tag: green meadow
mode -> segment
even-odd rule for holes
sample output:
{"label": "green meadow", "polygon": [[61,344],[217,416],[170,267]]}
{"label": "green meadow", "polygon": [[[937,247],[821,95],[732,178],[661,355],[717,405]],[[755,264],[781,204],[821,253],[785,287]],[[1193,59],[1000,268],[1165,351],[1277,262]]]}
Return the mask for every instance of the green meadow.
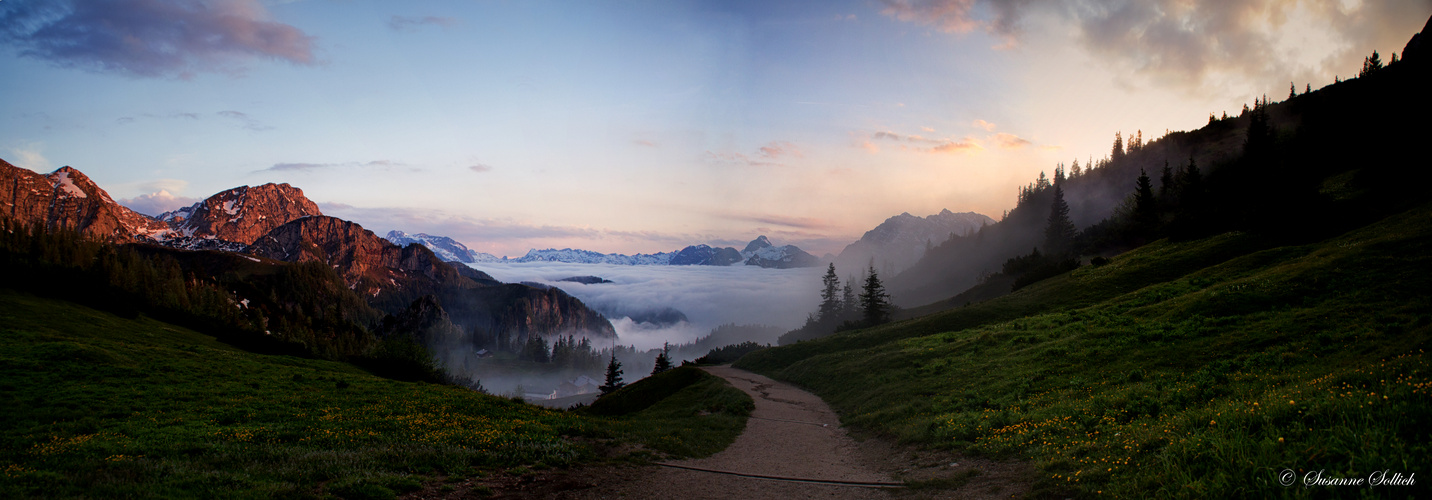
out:
{"label": "green meadow", "polygon": [[[483,476],[505,471],[557,468],[603,460],[638,460],[666,456],[704,456],[726,447],[743,428],[751,400],[742,393],[703,371],[664,384],[660,397],[639,408],[621,408],[599,415],[546,409],[453,386],[395,381],[378,377],[342,362],[250,353],[216,341],[212,336],[143,317],[125,318],[66,302],[0,290],[0,408],[0,497],[390,498],[434,481]],[[634,449],[633,453],[615,456],[602,450]]]}
{"label": "green meadow", "polygon": [[[735,365],[808,387],[840,412],[845,423],[905,442],[996,458],[1032,461],[1037,471],[1035,496],[1056,498],[1425,497],[1432,477],[1432,367],[1427,356],[1432,328],[1432,208],[1425,206],[1322,242],[1288,245],[1237,232],[1186,242],[1158,241],[1114,258],[1106,265],[1085,267],[991,300],[914,319],[751,353]],[[1416,486],[1302,487],[1307,473],[1322,470],[1324,477],[1364,478],[1381,471],[1418,475]],[[1296,472],[1298,485],[1284,487],[1277,476],[1287,468]]]}

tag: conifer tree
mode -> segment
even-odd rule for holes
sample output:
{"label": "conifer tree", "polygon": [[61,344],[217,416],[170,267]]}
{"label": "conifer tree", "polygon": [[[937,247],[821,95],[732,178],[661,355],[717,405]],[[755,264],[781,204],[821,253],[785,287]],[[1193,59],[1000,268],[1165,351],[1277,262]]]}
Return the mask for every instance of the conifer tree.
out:
{"label": "conifer tree", "polygon": [[847,281],[844,286],[841,301],[843,306],[842,315],[842,320],[852,320],[857,319],[859,313],[858,309],[858,303],[852,285],[853,277],[848,277]]}
{"label": "conifer tree", "polygon": [[622,380],[622,376],[621,363],[615,359],[615,352],[613,351],[608,365],[606,369],[605,379],[605,383],[599,387],[602,395],[608,394],[626,385]]}
{"label": "conifer tree", "polygon": [[1309,82],[1306,86],[1305,90],[1305,94],[1310,93],[1311,93],[1311,87]]}
{"label": "conifer tree", "polygon": [[1045,246],[1046,254],[1058,257],[1071,252],[1072,243],[1077,231],[1069,217],[1069,208],[1064,198],[1062,188],[1056,185],[1045,232]]}
{"label": "conifer tree", "polygon": [[1383,68],[1383,64],[1377,51],[1375,49],[1371,56],[1365,59],[1362,70],[1359,75],[1359,77],[1365,77],[1382,68]]}
{"label": "conifer tree", "polygon": [[1296,97],[1296,87],[1294,83],[1290,82],[1290,93],[1288,97],[1288,99],[1292,99],[1292,98]]}
{"label": "conifer tree", "polygon": [[877,275],[875,268],[870,266],[860,298],[864,322],[868,327],[888,321],[890,310],[889,296],[885,291],[883,285]]}
{"label": "conifer tree", "polygon": [[1110,160],[1112,162],[1116,162],[1123,158],[1125,154],[1121,132],[1116,132],[1116,137],[1112,148]]}
{"label": "conifer tree", "polygon": [[1077,178],[1082,175],[1081,168],[1076,157],[1072,163],[1071,167],[1070,178]]}
{"label": "conifer tree", "polygon": [[842,309],[840,290],[840,284],[833,263],[829,263],[827,271],[822,279],[823,287],[821,293],[821,302],[818,313],[818,321],[825,322],[834,319]]}
{"label": "conifer tree", "polygon": [[1159,199],[1166,204],[1168,204],[1173,193],[1174,182],[1175,182],[1173,172],[1168,161],[1166,159],[1161,175],[1161,183],[1159,191]]}
{"label": "conifer tree", "polygon": [[1141,174],[1137,180],[1136,187],[1134,213],[1135,223],[1141,233],[1152,230],[1158,219],[1156,202],[1151,185],[1151,180],[1142,168]]}
{"label": "conifer tree", "polygon": [[669,354],[669,343],[664,342],[662,351],[658,353],[651,375],[656,375],[668,371],[672,368],[672,363]]}

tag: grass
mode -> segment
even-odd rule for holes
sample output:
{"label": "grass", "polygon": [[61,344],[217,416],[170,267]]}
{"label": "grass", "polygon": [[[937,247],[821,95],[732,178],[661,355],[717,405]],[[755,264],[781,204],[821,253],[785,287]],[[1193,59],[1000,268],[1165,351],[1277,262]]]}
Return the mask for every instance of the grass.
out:
{"label": "grass", "polygon": [[[213,337],[143,317],[128,319],[69,303],[0,290],[0,408],[0,497],[297,497],[390,498],[415,489],[437,477],[467,477],[519,467],[561,467],[596,459],[592,440],[651,441],[656,449],[696,455],[733,439],[745,422],[739,412],[709,416],[697,415],[713,405],[703,398],[718,397],[716,406],[729,405],[730,394],[703,381],[626,418],[600,418],[541,408],[450,386],[402,382],[376,377],[345,363],[245,352],[216,341]],[[656,434],[662,429],[679,429],[668,437]]]}
{"label": "grass", "polygon": [[749,396],[719,378],[695,367],[684,366],[637,381],[597,400],[585,412],[589,414],[612,417],[611,425],[617,435],[625,440],[642,443],[651,449],[676,457],[705,457],[725,449],[745,427],[746,420],[755,406]]}
{"label": "grass", "polygon": [[836,407],[845,422],[911,442],[989,456],[1032,460],[1040,473],[1035,496],[1207,498],[1226,497],[1299,497],[1356,494],[1403,497],[1425,495],[1426,489],[1387,487],[1359,492],[1322,488],[1282,487],[1275,476],[1285,468],[1337,477],[1364,477],[1378,470],[1426,474],[1432,449],[1432,369],[1426,354],[1432,329],[1432,210],[1424,207],[1317,244],[1275,247],[1236,233],[1188,243],[1159,242],[1120,256],[1105,266],[1084,268],[996,300],[922,318],[750,354],[736,365],[808,387]]}

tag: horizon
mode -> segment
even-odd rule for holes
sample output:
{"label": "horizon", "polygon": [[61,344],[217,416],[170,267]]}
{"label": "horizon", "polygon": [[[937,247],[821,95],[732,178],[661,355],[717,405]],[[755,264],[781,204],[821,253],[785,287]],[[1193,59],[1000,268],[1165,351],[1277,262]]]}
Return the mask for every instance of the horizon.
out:
{"label": "horizon", "polygon": [[[668,252],[696,244],[739,247],[760,234],[818,255],[834,254],[892,215],[971,211],[995,218],[1014,205],[1016,189],[1057,164],[1105,157],[1115,132],[1152,139],[1205,125],[1208,113],[1232,113],[1262,94],[1282,98],[1290,82],[1301,92],[1356,75],[1361,59],[1376,49],[1387,60],[1423,25],[1432,7],[1428,2],[1309,5],[1267,1],[1226,8],[1158,3],[1007,6],[962,0],[767,4],[690,2],[611,6],[547,3],[510,5],[217,1],[144,3],[125,0],[102,4],[0,2],[0,74],[17,98],[0,105],[0,158],[44,174],[66,164],[86,173],[117,200],[141,212],[182,207],[235,186],[285,182],[303,190],[326,214],[351,220],[382,236],[391,230],[450,237],[479,252],[508,256],[550,247],[628,254]],[[115,51],[104,44],[126,37],[146,42]],[[205,32],[156,29],[166,23],[187,23]]]}

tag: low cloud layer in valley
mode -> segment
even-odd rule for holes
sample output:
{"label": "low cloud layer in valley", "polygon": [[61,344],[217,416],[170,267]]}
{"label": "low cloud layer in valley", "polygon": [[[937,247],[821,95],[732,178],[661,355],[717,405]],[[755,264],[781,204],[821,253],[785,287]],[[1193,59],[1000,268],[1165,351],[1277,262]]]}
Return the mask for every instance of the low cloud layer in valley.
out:
{"label": "low cloud layer in valley", "polygon": [[[641,350],[660,347],[663,342],[686,343],[709,333],[712,328],[725,323],[770,325],[788,329],[798,327],[816,306],[821,268],[767,269],[751,266],[629,266],[553,263],[526,263],[522,264],[476,264],[472,266],[506,282],[535,282],[558,287],[607,315],[618,332],[620,344],[632,345]],[[660,311],[670,307],[684,314],[688,321],[671,324],[640,323],[618,316]],[[588,284],[558,280],[576,276],[599,276],[613,283]]]}

